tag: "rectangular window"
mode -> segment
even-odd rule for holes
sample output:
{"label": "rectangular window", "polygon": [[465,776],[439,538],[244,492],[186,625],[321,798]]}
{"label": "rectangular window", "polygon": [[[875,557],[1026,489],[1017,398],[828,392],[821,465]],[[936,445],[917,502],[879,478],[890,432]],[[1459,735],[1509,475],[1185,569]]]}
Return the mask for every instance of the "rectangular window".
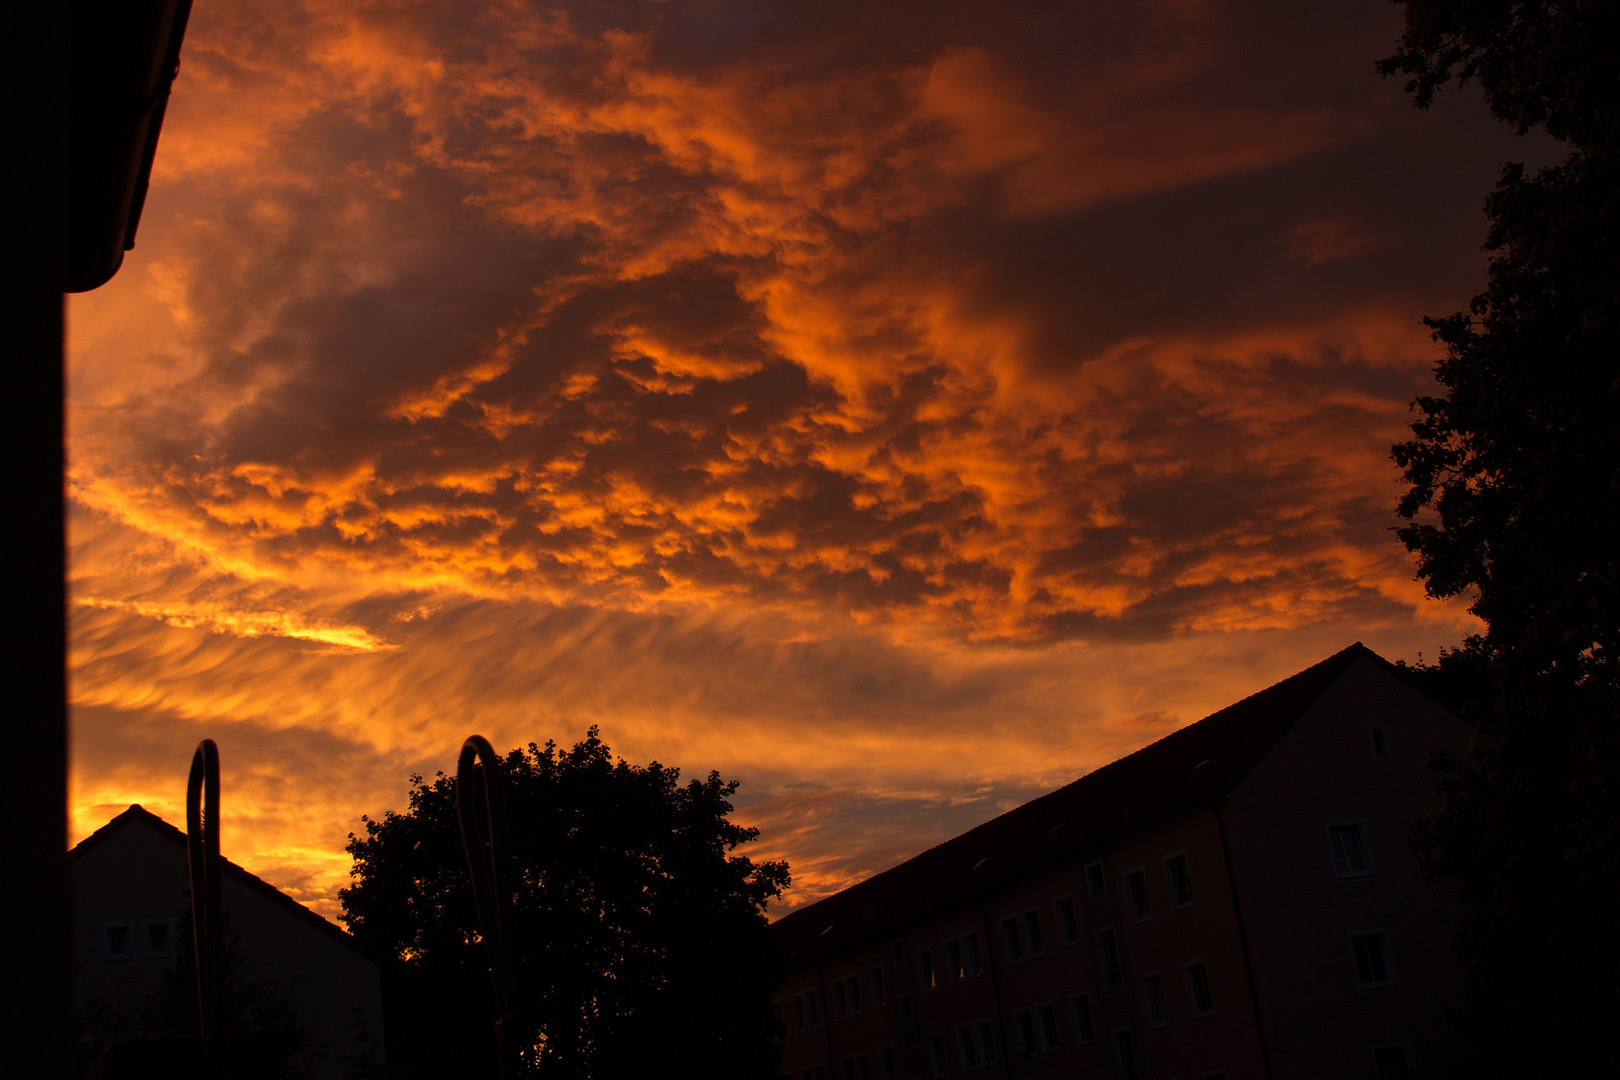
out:
{"label": "rectangular window", "polygon": [[1189,1011],[1195,1017],[1207,1015],[1214,1011],[1212,992],[1206,964],[1200,961],[1187,965],[1184,969]]}
{"label": "rectangular window", "polygon": [[872,967],[870,974],[872,1003],[874,1008],[880,1008],[885,1002],[885,985],[883,967]]}
{"label": "rectangular window", "polygon": [[897,996],[896,1002],[897,1020],[897,1028],[904,1044],[908,1046],[916,1045],[916,1034],[912,1002],[910,995],[902,994]]}
{"label": "rectangular window", "polygon": [[1028,1055],[1036,1053],[1038,1044],[1033,1010],[1029,1009],[1018,1010],[1015,1016],[1018,1034],[1018,1049],[1021,1054]]}
{"label": "rectangular window", "polygon": [[1375,758],[1385,759],[1390,757],[1390,750],[1385,727],[1373,727],[1369,729],[1373,751]]}
{"label": "rectangular window", "polygon": [[918,954],[919,971],[922,988],[925,992],[931,991],[937,987],[937,977],[932,954],[930,949],[923,949]]}
{"label": "rectangular window", "polygon": [[1022,920],[1027,955],[1034,956],[1041,954],[1044,950],[1044,945],[1038,912],[1033,910],[1023,913]]}
{"label": "rectangular window", "polygon": [[1004,941],[1006,956],[1009,963],[1020,961],[1023,957],[1022,941],[1017,919],[1012,917],[1001,920],[1001,925]]}
{"label": "rectangular window", "polygon": [[171,918],[141,920],[141,959],[143,963],[166,963],[172,960],[175,954],[175,940],[176,920]]}
{"label": "rectangular window", "polygon": [[928,1041],[932,1074],[936,1077],[946,1075],[946,1068],[945,1043],[943,1034],[936,1033],[930,1035]]}
{"label": "rectangular window", "polygon": [[815,1080],[827,1080],[827,1067],[824,1065],[816,1065],[814,1071]]}
{"label": "rectangular window", "polygon": [[1099,968],[1099,980],[1104,990],[1113,990],[1123,985],[1124,977],[1116,936],[1113,928],[1106,928],[1096,932]]}
{"label": "rectangular window", "polygon": [[813,1072],[811,1068],[806,1068],[801,1071],[801,1080],[813,1080]]}
{"label": "rectangular window", "polygon": [[1058,1045],[1058,1029],[1055,1008],[1050,1004],[1043,1004],[1035,1009],[1037,1028],[1043,1050],[1055,1050]]}
{"label": "rectangular window", "polygon": [[883,1048],[880,1052],[880,1073],[882,1080],[897,1080],[895,1051],[891,1048]]}
{"label": "rectangular window", "polygon": [[844,1080],[857,1080],[855,1062],[855,1058],[846,1058],[842,1061]]}
{"label": "rectangular window", "polygon": [[1096,1037],[1095,1025],[1089,995],[1082,993],[1070,997],[1071,1011],[1073,1016],[1077,1043],[1084,1044],[1094,1041]]}
{"label": "rectangular window", "polygon": [[963,937],[964,969],[968,977],[977,976],[982,970],[982,965],[978,940],[976,932],[971,932]]}
{"label": "rectangular window", "polygon": [[1057,922],[1059,944],[1065,946],[1074,944],[1081,938],[1077,911],[1072,897],[1063,897],[1056,900],[1054,904]]}
{"label": "rectangular window", "polygon": [[1359,879],[1372,876],[1371,855],[1364,822],[1350,822],[1328,825],[1330,842],[1336,876],[1341,880]]}
{"label": "rectangular window", "polygon": [[1134,1034],[1129,1028],[1112,1032],[1115,1073],[1116,1080],[1139,1080],[1140,1075],[1136,1055]]}
{"label": "rectangular window", "polygon": [[896,939],[890,942],[890,956],[893,967],[898,971],[903,969],[906,963],[905,946],[903,939]]}
{"label": "rectangular window", "polygon": [[957,1029],[958,1043],[961,1066],[963,1070],[971,1070],[978,1066],[977,1050],[975,1033],[971,1027],[965,1026]]}
{"label": "rectangular window", "polygon": [[1147,921],[1151,917],[1145,873],[1142,869],[1135,869],[1124,874],[1124,883],[1128,908],[1132,922],[1137,923]]}
{"label": "rectangular window", "polygon": [[979,1042],[979,1052],[980,1060],[987,1065],[993,1063],[996,1059],[994,1033],[994,1026],[990,1020],[981,1020],[976,1024]]}
{"label": "rectangular window", "polygon": [[124,965],[134,963],[136,956],[136,943],[135,922],[128,920],[105,922],[101,924],[101,950],[103,963],[109,965]]}
{"label": "rectangular window", "polygon": [[1175,854],[1165,860],[1167,887],[1173,909],[1185,908],[1195,902],[1187,857],[1183,854]]}
{"label": "rectangular window", "polygon": [[1374,988],[1392,985],[1396,982],[1394,967],[1387,933],[1380,930],[1352,934],[1350,938],[1358,985],[1363,988]]}
{"label": "rectangular window", "polygon": [[835,1017],[844,1018],[848,1013],[848,1007],[846,997],[845,985],[843,980],[833,981],[832,989]]}
{"label": "rectangular window", "polygon": [[1170,1021],[1168,998],[1164,980],[1161,974],[1154,973],[1143,977],[1144,998],[1149,1025],[1155,1027],[1167,1025]]}
{"label": "rectangular window", "polygon": [[792,1004],[794,1012],[796,1027],[797,1030],[802,1031],[807,1027],[806,1014],[803,995],[795,995],[792,999]]}
{"label": "rectangular window", "polygon": [[847,979],[849,1010],[851,1014],[860,1013],[862,1006],[860,981],[858,975],[849,975]]}
{"label": "rectangular window", "polygon": [[960,943],[959,939],[953,939],[946,942],[947,963],[946,967],[948,980],[952,982],[959,981],[966,977],[962,965],[962,959]]}
{"label": "rectangular window", "polygon": [[1415,1075],[1411,1044],[1407,1043],[1377,1045],[1372,1048],[1374,1075],[1381,1080],[1392,1078],[1403,1079]]}
{"label": "rectangular window", "polygon": [[810,1026],[818,1025],[820,1021],[817,994],[815,990],[805,992],[806,1009]]}
{"label": "rectangular window", "polygon": [[1098,898],[1106,893],[1106,877],[1101,860],[1097,860],[1085,865],[1084,874],[1089,898]]}

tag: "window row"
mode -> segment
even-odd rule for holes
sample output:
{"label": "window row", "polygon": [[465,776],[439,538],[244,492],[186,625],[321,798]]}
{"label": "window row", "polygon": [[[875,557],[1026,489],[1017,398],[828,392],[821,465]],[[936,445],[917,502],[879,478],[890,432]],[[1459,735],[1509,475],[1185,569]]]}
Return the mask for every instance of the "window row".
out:
{"label": "window row", "polygon": [[[1215,1006],[1207,965],[1202,960],[1184,966],[1182,973],[1188,1013],[1194,1020],[1214,1014]],[[1170,998],[1165,976],[1155,971],[1142,977],[1145,1012],[1150,1027],[1162,1027],[1171,1024]]]}
{"label": "window row", "polygon": [[103,963],[112,966],[169,963],[175,955],[176,921],[173,917],[152,919],[107,921],[101,924],[101,955]]}

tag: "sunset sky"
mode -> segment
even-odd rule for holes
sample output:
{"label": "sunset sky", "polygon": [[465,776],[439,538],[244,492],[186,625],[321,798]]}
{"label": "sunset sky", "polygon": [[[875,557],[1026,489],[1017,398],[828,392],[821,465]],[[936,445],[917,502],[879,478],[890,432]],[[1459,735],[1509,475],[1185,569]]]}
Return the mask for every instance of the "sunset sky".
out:
{"label": "sunset sky", "polygon": [[69,304],[73,839],[135,802],[180,825],[191,748],[204,736],[222,748],[225,855],[331,916],[360,816],[402,807],[410,773],[451,769],[462,738],[572,743],[593,723],[622,756],[742,779],[738,818],[763,830],[750,854],[791,860],[798,904],[873,872],[1360,640],[1390,659],[1431,656],[1470,628],[1464,608],[1425,600],[1391,528],[1400,485],[1389,455],[1437,354],[1419,317],[1458,310],[1483,283],[1483,198],[1504,159],[1535,157],[1465,92],[1421,114],[1372,65],[1393,49],[1401,14],[1378,0],[1005,3],[685,0],[595,3],[197,0],[135,250],[112,283]]}

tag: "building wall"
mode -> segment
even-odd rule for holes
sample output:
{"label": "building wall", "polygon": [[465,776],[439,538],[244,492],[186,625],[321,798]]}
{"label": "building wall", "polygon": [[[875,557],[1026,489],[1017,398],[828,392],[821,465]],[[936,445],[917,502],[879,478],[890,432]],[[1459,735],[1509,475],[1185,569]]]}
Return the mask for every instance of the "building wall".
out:
{"label": "building wall", "polygon": [[[313,1077],[342,1077],[349,1069],[343,1059],[358,1052],[356,1022],[363,1024],[381,1052],[383,1033],[379,969],[358,951],[227,873],[221,883],[228,932],[238,941],[249,976],[294,1003],[298,1025],[309,1033],[307,1047],[313,1054]],[[75,1007],[92,1021],[110,1007],[135,1020],[144,1000],[159,990],[168,961],[145,962],[138,949],[130,963],[108,964],[102,957],[102,925],[106,922],[160,919],[178,919],[189,905],[185,848],[151,828],[132,822],[73,859]]]}
{"label": "building wall", "polygon": [[[1424,760],[1431,747],[1461,748],[1468,734],[1462,721],[1365,658],[1352,665],[1232,792],[1229,821],[1260,984],[1263,1016],[1277,1078],[1365,1078],[1375,1076],[1374,1048],[1411,1044],[1411,1063],[1424,1075],[1435,1075],[1466,1053],[1447,1016],[1447,1008],[1460,1006],[1459,984],[1445,947],[1455,915],[1455,895],[1449,887],[1423,881],[1404,843],[1409,825],[1438,802]],[[1392,965],[1388,986],[1360,986],[1352,934],[1385,933]],[[1340,875],[1329,828],[1364,828],[1370,860],[1365,873]],[[1389,756],[1377,757],[1371,730],[1383,728]]]}

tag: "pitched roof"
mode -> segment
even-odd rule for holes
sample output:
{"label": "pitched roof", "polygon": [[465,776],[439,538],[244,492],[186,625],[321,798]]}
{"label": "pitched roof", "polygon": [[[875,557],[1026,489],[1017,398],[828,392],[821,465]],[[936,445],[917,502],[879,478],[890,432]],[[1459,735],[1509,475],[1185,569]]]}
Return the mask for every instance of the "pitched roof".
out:
{"label": "pitched roof", "polygon": [[937,910],[1063,860],[1076,858],[1122,837],[1216,799],[1230,791],[1357,658],[1368,658],[1399,677],[1398,669],[1358,642],[1321,662],[1120,759],[857,884],[782,917],[771,925],[780,952],[790,965]]}
{"label": "pitched roof", "polygon": [[[255,875],[221,856],[221,876],[234,880],[281,908],[290,915],[327,934],[372,962],[378,962],[372,952],[351,935]],[[132,825],[143,825],[178,845],[184,854],[187,844],[187,834],[135,803],[76,845],[69,853],[69,859],[76,859],[106,842],[108,838]]]}

